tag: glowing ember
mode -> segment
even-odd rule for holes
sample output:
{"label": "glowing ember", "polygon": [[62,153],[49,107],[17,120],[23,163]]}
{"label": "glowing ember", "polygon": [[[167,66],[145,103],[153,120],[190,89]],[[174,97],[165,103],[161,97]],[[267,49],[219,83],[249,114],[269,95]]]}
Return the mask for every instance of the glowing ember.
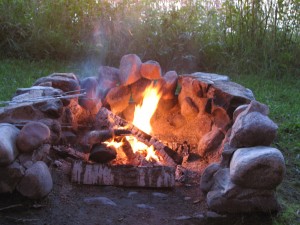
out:
{"label": "glowing ember", "polygon": [[137,127],[143,131],[148,134],[150,134],[152,130],[150,122],[151,119],[156,110],[161,94],[158,89],[153,84],[146,88],[146,89],[143,94],[144,96],[143,100],[141,105],[136,106],[134,114],[133,124]]}
{"label": "glowing ember", "polygon": [[113,140],[109,142],[107,141],[102,143],[106,144],[107,147],[114,147],[116,149],[120,148],[123,144],[123,142],[117,142]]}

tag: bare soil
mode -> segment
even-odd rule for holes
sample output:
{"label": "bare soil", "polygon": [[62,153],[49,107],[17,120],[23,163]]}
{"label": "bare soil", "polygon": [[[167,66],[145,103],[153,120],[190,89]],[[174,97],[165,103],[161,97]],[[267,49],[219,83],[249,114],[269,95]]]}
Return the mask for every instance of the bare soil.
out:
{"label": "bare soil", "polygon": [[[60,225],[89,224],[91,225],[114,224],[146,225],[151,224],[201,224],[212,224],[216,225],[221,224],[272,224],[271,215],[219,215],[207,210],[205,199],[199,188],[199,184],[188,185],[178,184],[175,188],[167,189],[129,188],[107,186],[99,186],[79,185],[69,182],[70,178],[63,167],[51,168],[54,185],[53,189],[49,195],[43,199],[38,201],[29,200],[16,193],[0,195],[0,225],[22,224],[37,225],[52,225],[56,224]],[[116,203],[116,206],[101,204],[87,204],[84,199],[90,197],[101,197],[105,197]]]}

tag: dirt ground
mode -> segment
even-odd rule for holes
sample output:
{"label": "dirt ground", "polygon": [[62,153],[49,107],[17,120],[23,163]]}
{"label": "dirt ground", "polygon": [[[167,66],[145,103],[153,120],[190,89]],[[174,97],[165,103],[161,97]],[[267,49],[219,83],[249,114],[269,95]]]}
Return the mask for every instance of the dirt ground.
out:
{"label": "dirt ground", "polygon": [[[207,225],[211,224],[215,225],[222,224],[272,224],[272,218],[268,215],[219,215],[207,210],[205,199],[199,188],[199,184],[189,185],[178,185],[174,188],[170,189],[125,188],[121,187],[78,185],[70,182],[69,175],[65,173],[63,168],[51,168],[54,185],[53,189],[47,197],[38,201],[28,200],[16,193],[10,194],[0,195],[0,225],[24,224],[35,225],[60,225],[90,224],[88,225],[117,224],[143,225],[154,224],[181,224],[203,224]],[[114,205],[109,205],[99,202],[92,204],[87,203],[85,199],[92,197],[105,197],[114,202]]]}

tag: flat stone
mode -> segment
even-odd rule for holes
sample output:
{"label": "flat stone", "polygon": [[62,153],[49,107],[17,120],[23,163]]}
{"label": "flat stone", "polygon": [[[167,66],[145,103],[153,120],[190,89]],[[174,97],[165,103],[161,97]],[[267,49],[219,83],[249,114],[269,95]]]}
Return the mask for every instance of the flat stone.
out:
{"label": "flat stone", "polygon": [[17,138],[16,142],[17,146],[20,151],[25,153],[28,152],[32,152],[39,147],[44,143],[50,138],[50,129],[44,123],[38,122],[34,122],[34,121],[26,124],[21,130]]}
{"label": "flat stone", "polygon": [[13,162],[17,156],[18,155],[18,151],[16,145],[16,140],[19,133],[20,132],[18,128],[17,128],[13,125],[4,123],[0,123],[0,166],[6,166]]}
{"label": "flat stone", "polygon": [[146,78],[150,80],[162,79],[161,78],[161,69],[160,65],[157,61],[149,60],[141,64],[140,72],[142,77]]}
{"label": "flat stone", "polygon": [[251,112],[247,114],[247,110],[243,111],[237,118],[235,122],[232,127],[232,130],[229,142],[232,147],[250,147],[262,145],[263,146],[268,146],[272,143],[276,136],[278,127],[270,118],[258,112]]}
{"label": "flat stone", "polygon": [[96,77],[87,77],[81,80],[80,81],[80,85],[81,89],[87,94],[85,96],[79,97],[78,101],[80,106],[81,105],[84,108],[88,110],[91,110],[96,107],[99,108],[102,106],[101,100],[101,96],[99,92],[99,85],[98,81]]}
{"label": "flat stone", "polygon": [[228,81],[230,80],[228,76],[224,75],[221,75],[213,73],[199,72],[195,72],[190,75],[201,81],[206,81],[204,82],[211,81],[213,82],[218,81]]}
{"label": "flat stone", "polygon": [[49,170],[47,166],[44,162],[40,161],[36,161],[30,168],[25,171],[25,175],[17,186],[17,189],[22,195],[31,199],[40,199],[44,197],[49,194],[50,191],[52,190],[53,184],[52,178]]}
{"label": "flat stone", "polygon": [[18,163],[15,161],[9,165],[5,167],[1,167],[0,172],[0,193],[12,193],[15,189],[17,185],[20,181],[24,175],[25,171],[24,167],[23,167]]}
{"label": "flat stone", "polygon": [[129,55],[125,55],[121,58],[120,65],[119,70],[120,68],[120,75],[119,80],[120,78],[121,85],[129,85],[135,82],[141,78],[140,70],[142,63],[140,59],[137,55],[133,54],[127,54]]}
{"label": "flat stone", "polygon": [[52,100],[43,101],[34,103],[33,106],[40,111],[47,117],[52,118],[57,118],[61,117],[61,116],[63,112],[63,104],[61,100],[59,99],[50,99]]}
{"label": "flat stone", "polygon": [[91,205],[102,205],[117,206],[117,204],[115,202],[108,198],[104,197],[87,197],[83,200],[86,204]]}
{"label": "flat stone", "polygon": [[74,94],[79,93],[80,87],[79,82],[76,76],[72,73],[53,73],[48,76],[37,79],[33,85],[33,86],[37,86],[42,83],[50,82],[52,83],[52,87],[55,88],[62,90],[64,92],[72,92],[72,94]]}
{"label": "flat stone", "polygon": [[108,93],[105,99],[107,103],[108,103],[110,107],[112,112],[116,114],[121,112],[126,109],[126,108],[129,104],[130,97],[131,95],[130,90],[128,86],[117,86],[119,87],[112,88]]}
{"label": "flat stone", "polygon": [[257,146],[259,147],[243,148],[237,149],[234,153],[230,163],[230,176],[232,181],[237,184],[243,187],[249,188],[262,189],[275,189],[282,181],[284,177],[285,173],[285,165],[284,158],[281,152],[277,149],[270,147]]}

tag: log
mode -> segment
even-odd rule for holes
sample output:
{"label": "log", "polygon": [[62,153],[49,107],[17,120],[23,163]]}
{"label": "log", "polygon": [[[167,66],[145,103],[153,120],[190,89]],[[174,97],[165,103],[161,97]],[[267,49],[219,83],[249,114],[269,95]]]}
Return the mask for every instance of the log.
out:
{"label": "log", "polygon": [[65,157],[69,157],[76,160],[81,160],[88,161],[89,157],[89,154],[77,151],[70,147],[58,146],[52,146],[52,150],[57,154],[62,157],[67,158]]}
{"label": "log", "polygon": [[124,165],[93,164],[89,164],[81,161],[75,161],[73,164],[71,176],[71,181],[75,183],[81,184],[94,185],[109,185],[131,187],[140,187],[163,188],[169,188],[174,187],[175,183],[175,168],[166,166],[140,167]]}
{"label": "log", "polygon": [[182,162],[182,157],[176,152],[164,144],[156,138],[144,132],[132,124],[128,122],[120,117],[116,115],[107,109],[103,107],[102,107],[96,116],[96,129],[111,129],[123,127],[128,130],[140,141],[149,146],[153,145],[157,154],[158,155],[163,158],[164,161],[167,166],[176,166],[176,164],[181,164]]}

